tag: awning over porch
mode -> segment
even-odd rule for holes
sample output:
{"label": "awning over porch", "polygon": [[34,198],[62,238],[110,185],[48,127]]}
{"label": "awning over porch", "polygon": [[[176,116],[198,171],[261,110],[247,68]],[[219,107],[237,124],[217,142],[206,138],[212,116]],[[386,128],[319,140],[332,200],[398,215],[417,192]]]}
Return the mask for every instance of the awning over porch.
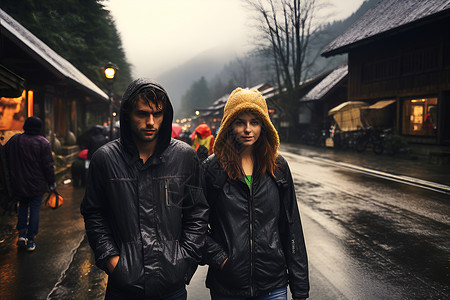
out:
{"label": "awning over porch", "polygon": [[394,110],[392,106],[397,100],[381,100],[372,105],[365,107],[361,107],[361,116],[367,126],[379,129],[383,129],[392,127],[394,118],[395,120]]}
{"label": "awning over porch", "polygon": [[356,108],[364,107],[365,106],[369,106],[369,104],[365,102],[361,101],[346,101],[348,102],[344,102],[335,107],[330,110],[329,110],[328,114],[329,116]]}
{"label": "awning over porch", "polygon": [[368,103],[361,101],[347,101],[335,107],[328,112],[328,115],[333,117],[341,131],[352,131],[364,128],[361,117],[361,107],[368,106]]}
{"label": "awning over porch", "polygon": [[390,105],[396,102],[396,100],[381,100],[374,104],[364,108],[365,109],[381,109],[385,108]]}

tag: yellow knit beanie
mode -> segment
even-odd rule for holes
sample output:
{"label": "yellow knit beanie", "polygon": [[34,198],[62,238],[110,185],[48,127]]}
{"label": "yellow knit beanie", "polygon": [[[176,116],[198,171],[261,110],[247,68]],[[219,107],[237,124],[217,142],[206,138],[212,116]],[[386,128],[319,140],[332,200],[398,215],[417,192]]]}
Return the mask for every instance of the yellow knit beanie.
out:
{"label": "yellow knit beanie", "polygon": [[226,138],[226,133],[234,120],[240,113],[245,111],[253,113],[261,118],[262,122],[264,123],[264,127],[267,133],[269,144],[273,146],[275,151],[278,152],[279,142],[279,136],[270,119],[267,106],[266,101],[259,91],[239,88],[236,88],[230,95],[224,108],[224,112],[220,127],[214,145],[214,152],[216,152],[216,148],[222,146]]}

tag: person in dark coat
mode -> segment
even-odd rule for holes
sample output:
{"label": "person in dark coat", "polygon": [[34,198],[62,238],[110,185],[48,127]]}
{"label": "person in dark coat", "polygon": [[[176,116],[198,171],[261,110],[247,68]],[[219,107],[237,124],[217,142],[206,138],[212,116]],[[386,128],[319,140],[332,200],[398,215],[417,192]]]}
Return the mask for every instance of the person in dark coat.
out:
{"label": "person in dark coat", "polygon": [[277,151],[279,146],[279,137],[269,118],[266,101],[257,90],[252,90],[237,88],[230,95],[225,106],[220,128],[214,146],[214,154],[203,162],[205,181],[205,195],[210,206],[209,233],[204,250],[204,263],[209,265],[206,284],[209,289],[213,300],[250,299],[266,300],[271,299],[287,299],[288,284],[294,299],[303,299],[309,296],[309,287],[307,255],[293,181],[287,162]]}
{"label": "person in dark coat", "polygon": [[17,244],[20,246],[26,246],[28,251],[35,251],[35,238],[38,233],[39,223],[40,209],[43,196],[49,189],[54,190],[56,186],[55,179],[55,169],[54,162],[49,141],[44,137],[40,135],[42,125],[42,121],[37,117],[33,116],[26,119],[23,127],[24,133],[15,135],[5,144],[5,153],[9,170],[13,195],[19,202],[18,218],[17,229],[19,234]]}
{"label": "person in dark coat", "polygon": [[87,155],[87,159],[90,160],[97,149],[104,145],[107,141],[106,137],[103,132],[104,129],[98,126],[97,126],[92,129],[92,134],[89,138],[87,148],[88,150]]}
{"label": "person in dark coat", "polygon": [[93,154],[89,168],[85,195],[81,205],[81,212],[84,218],[87,237],[95,255],[96,265],[109,275],[105,299],[186,299],[185,284],[189,283],[201,258],[201,249],[204,244],[207,228],[208,206],[202,192],[200,164],[195,152],[187,143],[171,138],[173,111],[168,95],[162,86],[153,80],[141,78],[132,82],[123,95],[120,116],[120,138],[104,145]]}
{"label": "person in dark coat", "polygon": [[71,167],[71,171],[73,186],[77,187],[80,186],[85,186],[86,182],[87,172],[88,167],[87,164],[88,149],[82,149],[77,156],[77,158],[72,163]]}

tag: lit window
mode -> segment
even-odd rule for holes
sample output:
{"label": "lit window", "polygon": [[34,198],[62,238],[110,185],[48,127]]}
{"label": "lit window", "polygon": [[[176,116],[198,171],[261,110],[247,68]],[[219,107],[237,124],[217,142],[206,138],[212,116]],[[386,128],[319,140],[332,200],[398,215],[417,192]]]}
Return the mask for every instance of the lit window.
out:
{"label": "lit window", "polygon": [[405,100],[403,104],[403,120],[402,133],[406,135],[431,136],[435,136],[437,128],[437,106],[438,102],[437,98],[421,98],[415,99]]}

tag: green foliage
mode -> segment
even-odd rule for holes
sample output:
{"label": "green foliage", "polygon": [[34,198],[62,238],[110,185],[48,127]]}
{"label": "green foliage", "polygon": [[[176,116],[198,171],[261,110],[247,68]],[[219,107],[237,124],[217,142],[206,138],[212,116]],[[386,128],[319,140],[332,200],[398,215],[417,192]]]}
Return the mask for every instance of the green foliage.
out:
{"label": "green foliage", "polygon": [[191,116],[196,109],[206,108],[212,103],[211,96],[211,92],[208,86],[206,79],[202,76],[199,80],[193,83],[190,88],[182,98],[182,100],[180,116],[186,117],[187,116]]}
{"label": "green foliage", "polygon": [[211,97],[214,102],[216,100],[227,94],[230,94],[237,86],[235,82],[231,79],[230,78],[225,86],[220,78],[217,78],[211,82],[213,83],[209,85],[212,86],[211,91]]}
{"label": "green foliage", "polygon": [[193,115],[195,110],[200,109],[205,109],[209,107],[213,102],[226,95],[231,93],[236,87],[236,84],[231,78],[226,85],[223,84],[220,78],[215,78],[210,85],[203,75],[198,81],[194,82],[186,93],[182,98],[181,111],[175,113],[177,118],[188,117]]}
{"label": "green foliage", "polygon": [[98,86],[106,91],[108,87],[102,70],[109,60],[119,66],[119,70],[114,88],[114,94],[121,95],[131,80],[131,67],[126,59],[121,40],[110,12],[104,8],[101,0],[67,0],[63,1],[53,0],[1,0],[1,8],[56,52],[71,63]]}

